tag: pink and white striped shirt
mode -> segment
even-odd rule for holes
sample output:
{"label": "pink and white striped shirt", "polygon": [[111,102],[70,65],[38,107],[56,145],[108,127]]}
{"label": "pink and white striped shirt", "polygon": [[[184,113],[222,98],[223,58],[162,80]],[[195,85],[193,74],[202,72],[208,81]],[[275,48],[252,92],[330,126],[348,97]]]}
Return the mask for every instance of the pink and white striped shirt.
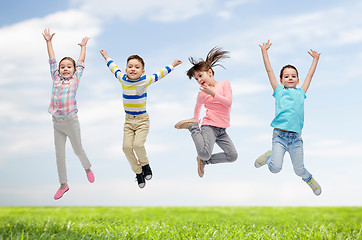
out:
{"label": "pink and white striped shirt", "polygon": [[216,93],[214,97],[201,91],[198,93],[197,100],[194,112],[194,118],[199,120],[199,116],[202,105],[206,108],[206,116],[204,117],[201,125],[208,125],[222,128],[226,128],[230,126],[230,113],[232,102],[232,91],[231,86],[229,81],[219,81],[214,88]]}
{"label": "pink and white striped shirt", "polygon": [[73,77],[69,78],[64,78],[59,75],[58,67],[57,64],[56,59],[49,59],[51,77],[53,81],[51,100],[48,110],[53,116],[65,116],[73,111],[77,111],[76,100],[76,95],[77,89],[79,85],[79,80],[83,73],[84,67],[82,62],[78,62]]}

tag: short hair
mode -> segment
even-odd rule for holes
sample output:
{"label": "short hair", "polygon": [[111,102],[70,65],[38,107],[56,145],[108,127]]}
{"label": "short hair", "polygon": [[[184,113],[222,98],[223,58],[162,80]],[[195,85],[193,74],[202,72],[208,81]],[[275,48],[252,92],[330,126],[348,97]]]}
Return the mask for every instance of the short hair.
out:
{"label": "short hair", "polygon": [[62,59],[61,60],[59,63],[58,69],[59,67],[60,69],[60,65],[62,61],[67,60],[71,61],[74,67],[74,69],[76,69],[76,65],[75,60],[70,57],[65,57]]}
{"label": "short hair", "polygon": [[218,47],[213,47],[215,48],[211,49],[207,56],[205,62],[202,58],[198,60],[192,57],[189,58],[189,60],[193,65],[186,73],[190,80],[193,77],[196,71],[207,71],[211,69],[214,76],[214,72],[212,68],[216,66],[220,66],[224,68],[221,64],[216,63],[225,58],[229,58],[228,53],[230,52],[226,51],[225,51]]}
{"label": "short hair", "polygon": [[298,71],[296,67],[292,65],[288,64],[289,65],[286,65],[281,69],[280,74],[280,79],[282,79],[284,70],[287,68],[290,68],[295,70],[297,74],[297,78],[298,76]]}
{"label": "short hair", "polygon": [[137,55],[132,55],[128,57],[127,62],[127,64],[130,60],[135,59],[139,60],[141,62],[143,69],[145,66],[144,60],[139,56]]}

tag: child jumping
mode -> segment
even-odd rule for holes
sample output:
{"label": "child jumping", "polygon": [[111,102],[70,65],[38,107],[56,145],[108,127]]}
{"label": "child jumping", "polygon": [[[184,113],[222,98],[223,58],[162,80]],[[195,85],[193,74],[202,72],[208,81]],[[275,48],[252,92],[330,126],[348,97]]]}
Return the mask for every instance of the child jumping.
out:
{"label": "child jumping", "polygon": [[268,50],[272,44],[269,41],[260,45],[264,63],[270,83],[274,91],[273,96],[275,99],[275,117],[270,126],[274,127],[272,142],[272,151],[268,151],[261,156],[255,161],[254,165],[258,168],[266,164],[272,173],[277,173],[281,171],[283,163],[283,159],[286,151],[289,152],[295,173],[303,179],[311,188],[316,196],[321,194],[321,187],[307,170],[304,166],[303,151],[303,142],[301,134],[304,123],[304,100],[316,68],[320,55],[321,54],[311,50],[308,52],[313,58],[312,64],[301,88],[296,88],[299,83],[298,71],[293,65],[287,65],[282,68],[280,74],[280,81],[281,85],[279,85],[273,72],[268,55]]}
{"label": "child jumping", "polygon": [[56,159],[60,185],[60,187],[54,196],[55,200],[60,199],[69,189],[67,182],[67,178],[65,158],[65,149],[67,137],[70,139],[73,150],[81,162],[82,165],[85,170],[88,181],[92,184],[95,180],[93,172],[91,170],[91,165],[82,147],[80,131],[80,125],[77,114],[76,94],[79,84],[80,78],[83,72],[86,49],[86,45],[89,38],[85,37],[79,45],[81,46],[80,56],[77,65],[71,57],[64,57],[59,63],[59,68],[58,68],[52,44],[52,39],[55,33],[51,34],[49,29],[45,29],[43,35],[43,36],[46,41],[49,58],[51,77],[53,81],[52,89],[51,102],[48,110],[52,115],[54,131],[54,139],[56,154]]}
{"label": "child jumping", "polygon": [[106,63],[109,68],[122,85],[123,93],[123,104],[126,115],[125,116],[123,146],[123,150],[130,164],[132,169],[136,175],[136,179],[140,188],[144,188],[146,183],[144,179],[149,180],[152,178],[152,173],[146,153],[146,150],[144,145],[149,131],[149,117],[146,111],[147,91],[147,87],[153,83],[164,77],[169,73],[177,66],[182,63],[180,60],[175,60],[172,64],[167,66],[156,73],[149,76],[144,75],[145,73],[144,67],[145,65],[143,59],[137,55],[128,56],[126,68],[124,73],[116,66],[112,59],[107,57],[107,52],[104,50],[99,51],[106,61]]}
{"label": "child jumping", "polygon": [[[188,58],[193,66],[187,72],[188,79],[194,78],[200,86],[200,91],[197,96],[195,109],[193,118],[181,121],[176,124],[174,128],[181,129],[189,129],[196,148],[197,156],[198,173],[199,177],[203,177],[204,173],[204,168],[206,164],[228,163],[233,162],[237,159],[238,155],[233,143],[226,132],[226,128],[230,126],[230,111],[232,103],[232,89],[229,81],[215,81],[213,67],[218,66],[223,66],[218,63],[221,59],[228,57],[228,51],[224,51],[216,47],[209,52],[205,61],[201,59],[200,62],[194,58]],[[203,120],[200,128],[199,126],[199,115],[202,106],[206,107],[206,115]],[[224,152],[213,154],[213,149],[215,142]]]}

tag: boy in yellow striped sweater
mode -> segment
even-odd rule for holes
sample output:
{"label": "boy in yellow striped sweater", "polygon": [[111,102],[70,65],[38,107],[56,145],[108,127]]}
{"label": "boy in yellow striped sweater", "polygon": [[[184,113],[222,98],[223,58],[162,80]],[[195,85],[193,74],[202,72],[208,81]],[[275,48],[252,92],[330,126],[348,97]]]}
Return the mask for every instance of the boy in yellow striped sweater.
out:
{"label": "boy in yellow striped sweater", "polygon": [[142,58],[137,55],[133,55],[128,58],[125,73],[122,72],[113,61],[112,59],[107,57],[107,52],[104,50],[99,51],[106,61],[107,66],[119,81],[121,83],[123,91],[123,104],[126,115],[124,127],[123,150],[130,164],[133,171],[135,172],[138,185],[142,189],[145,185],[145,179],[149,181],[152,177],[152,172],[149,164],[144,145],[149,129],[149,117],[146,110],[147,92],[147,87],[165,76],[173,70],[177,66],[182,63],[180,60],[176,60],[171,64],[151,75],[147,76],[144,69],[145,64]]}

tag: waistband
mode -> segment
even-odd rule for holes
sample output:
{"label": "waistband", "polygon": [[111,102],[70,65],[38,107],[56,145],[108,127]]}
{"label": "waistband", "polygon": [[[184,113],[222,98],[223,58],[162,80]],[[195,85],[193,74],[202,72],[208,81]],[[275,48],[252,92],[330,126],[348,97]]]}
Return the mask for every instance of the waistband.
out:
{"label": "waistband", "polygon": [[129,114],[125,114],[127,120],[128,119],[144,119],[149,117],[147,112],[144,113],[136,115]]}
{"label": "waistband", "polygon": [[281,136],[290,137],[295,136],[299,136],[302,134],[295,132],[286,131],[278,129],[275,128],[273,131],[275,133],[276,133]]}
{"label": "waistband", "polygon": [[226,130],[226,128],[213,126],[211,125],[202,125],[201,127],[205,126],[206,127],[210,127],[217,130]]}
{"label": "waistband", "polygon": [[52,116],[52,118],[53,122],[60,123],[74,119],[78,117],[76,111],[75,113],[67,115],[68,116],[62,117],[56,117]]}

